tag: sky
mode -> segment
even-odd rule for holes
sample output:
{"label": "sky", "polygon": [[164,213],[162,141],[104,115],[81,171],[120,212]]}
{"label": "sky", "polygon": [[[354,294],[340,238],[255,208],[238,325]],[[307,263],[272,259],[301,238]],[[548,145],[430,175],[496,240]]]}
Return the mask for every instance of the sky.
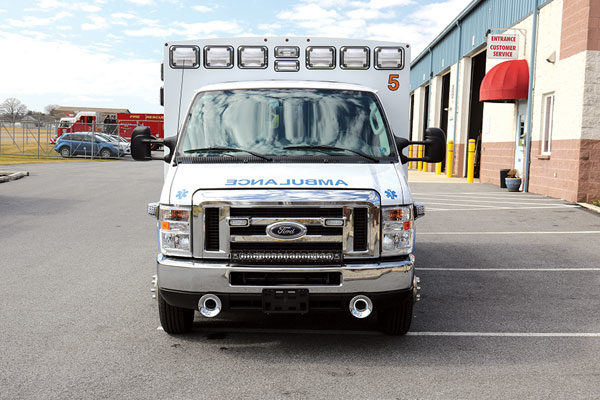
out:
{"label": "sky", "polygon": [[397,41],[411,44],[414,59],[472,0],[355,0],[351,1],[315,0],[248,0],[244,1],[148,0],[0,0],[0,48],[3,60],[0,64],[0,102],[9,97],[16,97],[34,111],[43,111],[46,105],[83,106],[126,108],[133,112],[162,112],[162,107],[158,104],[163,43],[173,40],[245,36],[315,36]]}

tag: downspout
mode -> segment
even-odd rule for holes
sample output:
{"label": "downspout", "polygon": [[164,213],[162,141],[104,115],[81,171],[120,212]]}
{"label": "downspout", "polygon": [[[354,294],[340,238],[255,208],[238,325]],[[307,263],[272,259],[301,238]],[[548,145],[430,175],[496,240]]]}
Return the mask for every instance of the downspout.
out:
{"label": "downspout", "polygon": [[[458,40],[457,61],[457,65],[455,85],[455,91],[454,95],[455,99],[454,108],[454,117],[453,138],[453,142],[456,146],[457,127],[458,123],[457,119],[458,117],[458,102],[459,82],[461,55],[462,26],[458,20],[455,25],[458,27],[458,34],[459,38]],[[454,168],[456,157],[456,153],[454,150],[452,153],[452,164],[451,162],[452,170],[452,177],[454,174]]]}
{"label": "downspout", "polygon": [[[430,63],[429,74],[429,79],[428,77],[429,85],[428,106],[428,108],[427,113],[430,114],[432,107],[431,108],[432,103],[431,99],[432,99],[432,88],[433,66],[433,58],[432,49],[430,46],[429,48]],[[426,115],[426,121],[425,128],[426,130],[429,126],[429,115]]]}
{"label": "downspout", "polygon": [[537,41],[538,8],[538,0],[534,0],[532,35],[531,50],[530,54],[529,69],[528,99],[527,112],[527,122],[526,139],[525,160],[524,171],[523,192],[529,192],[530,165],[531,159],[530,155],[531,151],[532,122],[534,78],[535,60]]}

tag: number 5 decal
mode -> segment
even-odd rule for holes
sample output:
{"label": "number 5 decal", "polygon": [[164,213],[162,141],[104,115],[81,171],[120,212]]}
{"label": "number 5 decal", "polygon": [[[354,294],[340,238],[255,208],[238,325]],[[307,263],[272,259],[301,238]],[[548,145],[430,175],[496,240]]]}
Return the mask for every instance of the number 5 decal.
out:
{"label": "number 5 decal", "polygon": [[394,91],[398,90],[399,86],[400,86],[398,80],[399,75],[397,74],[391,74],[389,75],[388,84],[388,89],[392,91]]}

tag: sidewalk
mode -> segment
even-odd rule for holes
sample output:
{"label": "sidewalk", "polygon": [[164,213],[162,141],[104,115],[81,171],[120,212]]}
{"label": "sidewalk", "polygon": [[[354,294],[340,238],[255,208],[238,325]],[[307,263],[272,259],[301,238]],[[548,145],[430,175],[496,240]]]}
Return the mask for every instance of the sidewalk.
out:
{"label": "sidewalk", "polygon": [[[425,172],[416,170],[408,169],[408,182],[424,182],[447,183],[468,183],[466,178],[453,177],[449,178],[444,174],[438,175],[434,172]],[[479,179],[475,179],[473,183],[479,183]]]}

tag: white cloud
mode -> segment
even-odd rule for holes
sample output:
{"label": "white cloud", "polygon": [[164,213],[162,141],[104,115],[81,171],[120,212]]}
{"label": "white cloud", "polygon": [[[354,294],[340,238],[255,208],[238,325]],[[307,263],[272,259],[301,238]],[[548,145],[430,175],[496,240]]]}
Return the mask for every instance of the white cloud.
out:
{"label": "white cloud", "polygon": [[415,0],[371,0],[367,2],[354,1],[350,3],[351,6],[360,8],[381,9],[393,7],[397,7],[415,4]]}
{"label": "white cloud", "polygon": [[153,3],[153,0],[126,0],[129,2],[138,5],[149,5]]}
{"label": "white cloud", "polygon": [[92,13],[98,12],[102,10],[102,8],[96,5],[83,3],[77,3],[73,5],[73,6],[85,12]]}
{"label": "white cloud", "polygon": [[[63,9],[67,9],[73,11],[78,10],[90,13],[100,12],[102,9],[100,6],[93,4],[81,2],[76,2],[74,3],[57,0],[38,0],[36,3],[36,8],[29,8],[25,11],[48,11],[59,8]],[[96,4],[104,4],[97,1],[96,0]]]}
{"label": "white cloud", "polygon": [[114,19],[132,19],[136,18],[136,15],[131,13],[119,12],[115,13],[112,13],[111,16]]}
{"label": "white cloud", "polygon": [[36,6],[38,8],[45,9],[60,8],[64,8],[68,6],[69,5],[65,2],[60,1],[56,0],[41,0],[37,1]]}
{"label": "white cloud", "polygon": [[213,9],[210,7],[202,5],[195,5],[197,6],[192,6],[193,9],[199,12],[204,13],[212,11]]}
{"label": "white cloud", "polygon": [[[0,63],[0,76],[7,77],[0,88],[0,97],[16,96],[23,100],[43,98],[45,103],[84,104],[114,107],[119,104],[129,107],[134,103],[153,110],[157,109],[153,101],[156,97],[157,89],[160,85],[158,70],[159,61],[142,58],[118,58],[113,55],[98,51],[99,47],[95,45],[87,48],[75,45],[71,42],[51,39],[47,40],[39,40],[20,34],[0,32],[0,48],[11,54],[19,54],[24,60],[68,60],[68,62],[47,62],[42,69],[38,63],[27,62],[23,63]],[[31,107],[43,108],[43,103]]]}
{"label": "white cloud", "polygon": [[0,13],[3,13],[7,11],[8,10],[2,9],[0,9]]}
{"label": "white cloud", "polygon": [[92,16],[88,18],[91,22],[89,23],[85,23],[81,25],[81,29],[85,31],[94,30],[99,30],[106,29],[109,25],[106,19],[106,18],[99,16]]}
{"label": "white cloud", "polygon": [[126,36],[141,37],[145,36],[165,38],[169,37],[186,38],[197,38],[200,36],[207,36],[217,34],[236,34],[242,31],[241,26],[235,22],[218,20],[203,22],[191,23],[177,22],[173,22],[168,26],[160,25],[157,20],[142,20],[142,27],[137,29],[128,29],[123,32]]}
{"label": "white cloud", "polygon": [[58,13],[53,16],[49,17],[42,17],[28,16],[18,19],[9,19],[7,20],[10,25],[16,27],[22,27],[26,28],[33,27],[49,26],[58,21],[67,17],[72,16],[72,14],[68,12],[63,11]]}
{"label": "white cloud", "polygon": [[311,4],[306,4],[294,6],[292,10],[286,11],[282,11],[277,14],[277,18],[295,21],[313,21],[332,20],[338,18],[339,14],[334,10],[327,10],[316,4],[310,3]]}

